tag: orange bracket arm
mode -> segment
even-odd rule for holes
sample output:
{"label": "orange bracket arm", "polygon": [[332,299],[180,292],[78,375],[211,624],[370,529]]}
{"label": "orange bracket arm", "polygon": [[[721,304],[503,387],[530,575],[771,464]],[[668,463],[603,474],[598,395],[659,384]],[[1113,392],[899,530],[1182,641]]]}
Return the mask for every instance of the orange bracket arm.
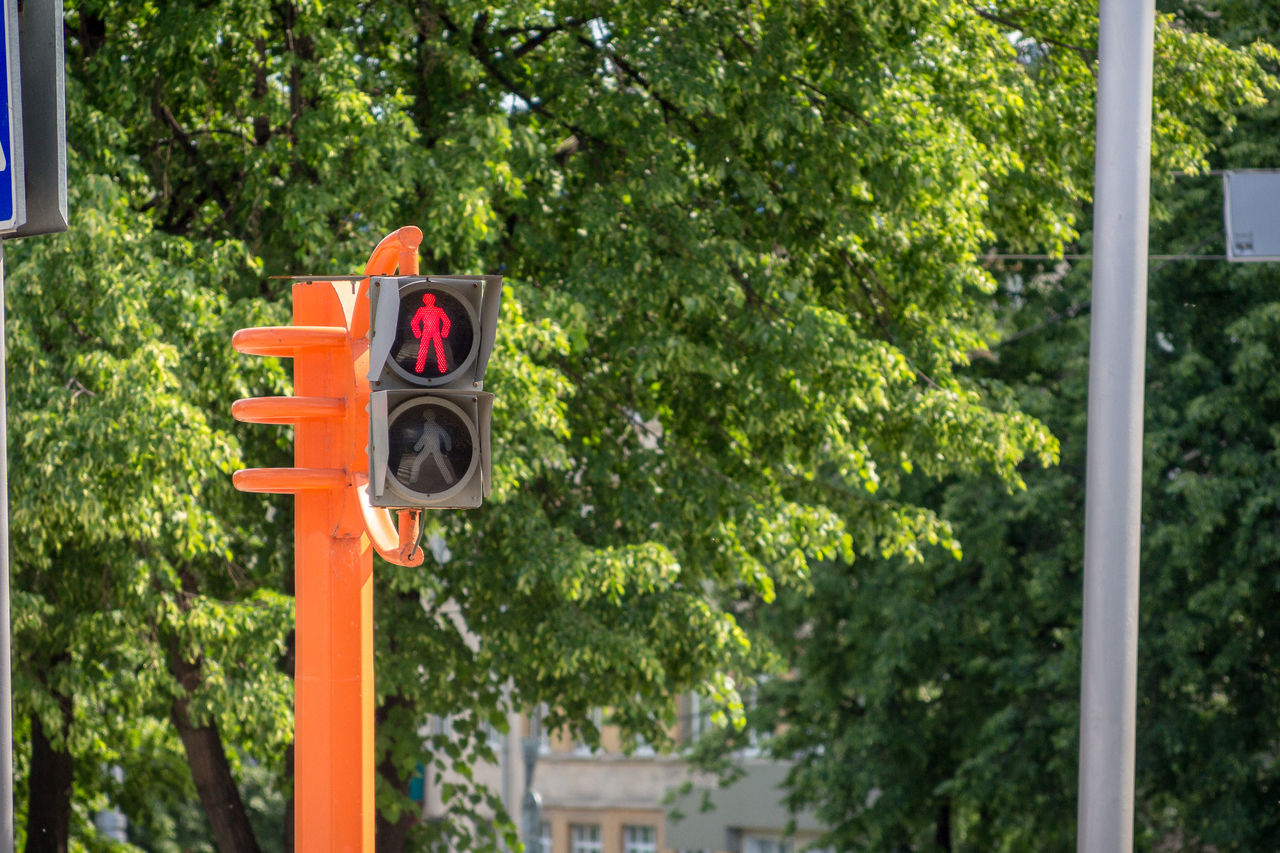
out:
{"label": "orange bracket arm", "polygon": [[236,420],[251,423],[280,424],[294,423],[306,419],[343,417],[346,410],[345,399],[332,397],[305,397],[266,397],[239,399],[232,404],[231,413]]}
{"label": "orange bracket arm", "polygon": [[405,226],[383,238],[372,253],[365,269],[365,275],[389,275],[397,269],[401,275],[415,275],[419,273],[418,249],[423,237],[421,230],[415,226]]}
{"label": "orange bracket arm", "polygon": [[297,349],[320,347],[343,347],[348,345],[348,331],[341,326],[283,326],[279,327],[253,327],[239,330],[232,335],[232,346],[241,353],[268,356],[291,357]]}
{"label": "orange bracket arm", "polygon": [[421,565],[426,557],[417,540],[421,532],[421,524],[396,526],[393,522],[389,511],[384,508],[372,507],[369,502],[367,476],[357,475],[356,490],[367,533],[376,552],[384,559],[393,564],[411,567]]}
{"label": "orange bracket arm", "polygon": [[341,469],[299,468],[256,468],[237,471],[232,474],[233,485],[237,490],[248,492],[285,494],[307,491],[320,491],[342,487],[348,483],[347,472]]}

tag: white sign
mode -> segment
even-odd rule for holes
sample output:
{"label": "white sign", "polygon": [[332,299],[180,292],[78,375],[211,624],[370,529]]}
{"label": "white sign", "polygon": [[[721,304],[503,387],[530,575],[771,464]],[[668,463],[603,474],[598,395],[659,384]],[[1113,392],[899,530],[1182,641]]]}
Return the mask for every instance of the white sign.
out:
{"label": "white sign", "polygon": [[1280,171],[1268,170],[1224,171],[1224,198],[1227,256],[1230,261],[1280,261]]}

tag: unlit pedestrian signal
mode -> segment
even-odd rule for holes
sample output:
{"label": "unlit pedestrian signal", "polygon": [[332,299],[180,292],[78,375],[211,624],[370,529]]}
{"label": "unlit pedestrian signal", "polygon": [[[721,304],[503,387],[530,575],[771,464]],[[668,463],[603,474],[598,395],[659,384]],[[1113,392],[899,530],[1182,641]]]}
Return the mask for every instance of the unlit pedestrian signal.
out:
{"label": "unlit pedestrian signal", "polygon": [[370,283],[369,419],[369,500],[374,507],[477,507],[490,492],[489,435],[493,396],[483,391],[483,378],[495,338],[501,291],[501,276],[391,276],[373,278]]}

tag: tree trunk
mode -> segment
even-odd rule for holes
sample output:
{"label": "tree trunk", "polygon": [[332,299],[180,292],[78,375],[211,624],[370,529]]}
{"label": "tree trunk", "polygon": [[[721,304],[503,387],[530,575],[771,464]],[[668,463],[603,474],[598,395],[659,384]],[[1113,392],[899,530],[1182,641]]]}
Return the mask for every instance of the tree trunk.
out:
{"label": "tree trunk", "polygon": [[[39,716],[34,713],[31,717],[32,749],[28,796],[26,853],[66,853],[68,848],[73,780],[73,759],[64,741],[61,748],[55,748],[47,736]],[[71,697],[54,694],[60,707],[64,737],[68,733],[72,719],[73,705]]]}
{"label": "tree trunk", "polygon": [[[387,821],[379,811],[376,815],[376,853],[402,853],[406,850],[409,832],[418,822],[418,815],[412,811],[405,811],[395,822]],[[393,748],[388,748],[386,755],[377,765],[376,772],[399,792],[407,797],[410,779],[400,777],[392,760]],[[377,708],[375,722],[375,729],[383,729],[388,723],[392,710],[396,708],[404,708],[413,709],[411,703],[401,695],[387,696],[382,705]]]}
{"label": "tree trunk", "polygon": [[[403,853],[407,848],[408,836],[409,832],[418,822],[415,815],[411,812],[403,812],[395,823],[388,821],[379,812],[376,816],[376,840],[375,845],[376,853]],[[379,771],[384,768],[380,764]],[[407,789],[407,781],[404,787]]]}
{"label": "tree trunk", "polygon": [[941,804],[937,820],[935,835],[935,842],[939,850],[948,853],[952,850],[952,840],[951,809],[949,800],[946,800]]}
{"label": "tree trunk", "polygon": [[294,775],[294,744],[290,743],[286,748],[285,761],[285,777],[290,781],[288,797],[285,802],[283,836],[282,841],[283,853],[294,853],[295,827],[295,801],[292,782]]}
{"label": "tree trunk", "polygon": [[[375,773],[386,783],[407,800],[411,778],[401,778],[393,760],[397,742],[406,736],[412,738],[415,743],[419,741],[418,729],[421,720],[414,720],[415,710],[413,701],[400,693],[391,692],[375,710],[375,731],[381,733],[380,741],[385,745],[383,759],[376,764]],[[394,822],[386,819],[380,811],[375,811],[375,853],[402,853],[407,849],[409,833],[420,823],[421,808],[403,811]],[[398,597],[402,603],[406,602],[412,607],[418,607],[418,597],[413,593],[401,592]],[[398,645],[392,636],[389,646],[393,653]],[[410,728],[405,731],[406,722]]]}
{"label": "tree trunk", "polygon": [[[288,795],[284,807],[283,853],[294,853],[295,829],[295,787],[293,783],[295,769],[294,744],[292,741],[286,749],[284,777],[287,782]],[[296,663],[296,630],[290,630],[287,636],[286,650],[280,662],[280,666],[292,683],[295,677]],[[286,591],[292,596],[293,590],[292,574],[290,571]]]}
{"label": "tree trunk", "polygon": [[183,688],[183,694],[175,700],[171,709],[171,719],[177,729],[184,746],[189,767],[216,845],[220,853],[259,853],[260,849],[248,820],[241,796],[233,778],[217,727],[212,721],[196,726],[189,713],[189,698],[202,680],[200,664],[187,662],[172,644],[168,662],[171,672]]}

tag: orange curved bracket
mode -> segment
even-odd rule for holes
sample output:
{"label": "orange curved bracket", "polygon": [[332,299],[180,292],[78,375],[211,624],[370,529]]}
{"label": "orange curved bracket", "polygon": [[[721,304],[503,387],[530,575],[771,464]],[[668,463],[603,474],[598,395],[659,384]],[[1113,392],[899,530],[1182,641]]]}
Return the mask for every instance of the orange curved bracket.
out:
{"label": "orange curved bracket", "polygon": [[399,540],[403,549],[407,543],[411,549],[410,553],[412,557],[412,550],[418,547],[417,543],[421,537],[423,527],[422,523],[423,513],[422,509],[401,509],[397,511]]}
{"label": "orange curved bracket", "polygon": [[415,226],[405,226],[383,238],[371,254],[365,269],[365,275],[389,275],[398,269],[400,275],[415,275],[419,272],[418,251],[423,236],[421,230]]}
{"label": "orange curved bracket", "polygon": [[[413,275],[419,272],[418,249],[422,240],[422,231],[415,226],[405,226],[383,238],[371,254],[364,271],[366,276],[392,275],[398,271],[401,275]],[[350,332],[353,339],[365,338],[369,331],[369,282],[367,278],[361,281],[351,317]]]}
{"label": "orange curved bracket", "polygon": [[[369,506],[366,475],[356,475],[357,499],[369,538],[375,550],[382,558],[395,565],[414,566],[423,564],[425,556],[417,541],[421,531],[421,524],[396,525],[388,509]],[[372,252],[365,268],[366,276],[398,274],[411,276],[419,272],[418,249],[424,236],[417,226],[405,226],[384,237]],[[369,326],[368,278],[361,282],[351,323],[350,336],[355,338],[367,335]]]}
{"label": "orange curved bracket", "polygon": [[420,525],[413,525],[407,530],[404,525],[398,527],[393,522],[389,511],[384,508],[372,507],[369,502],[367,477],[357,474],[355,487],[358,500],[370,541],[377,553],[385,560],[393,564],[410,567],[421,565],[426,557],[417,540],[421,531]]}

